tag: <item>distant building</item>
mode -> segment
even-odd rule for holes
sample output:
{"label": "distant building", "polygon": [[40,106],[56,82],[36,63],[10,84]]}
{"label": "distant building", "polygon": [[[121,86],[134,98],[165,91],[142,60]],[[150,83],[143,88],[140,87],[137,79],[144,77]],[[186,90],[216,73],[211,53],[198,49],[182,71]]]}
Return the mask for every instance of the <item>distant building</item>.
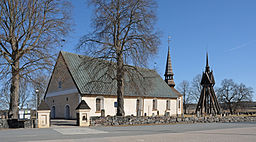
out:
{"label": "distant building", "polygon": [[[76,54],[61,51],[59,55],[46,91],[45,100],[51,109],[51,118],[55,118],[76,119],[76,108],[83,99],[91,109],[90,112],[90,116],[100,116],[103,111],[105,116],[109,115],[113,117],[116,113],[117,100],[116,91],[116,81],[112,81],[110,77],[106,76],[107,70],[108,70],[103,63],[108,62],[102,60]],[[182,96],[174,87],[173,75],[171,65],[170,54],[168,50],[168,53],[165,77],[165,82],[156,71],[137,67],[130,66],[132,69],[136,69],[136,71],[131,70],[129,75],[135,79],[133,81],[138,85],[133,86],[130,78],[126,74],[125,81],[124,110],[126,115],[142,116],[163,115],[175,115],[183,113]],[[140,76],[144,76],[144,81],[140,83]]]}

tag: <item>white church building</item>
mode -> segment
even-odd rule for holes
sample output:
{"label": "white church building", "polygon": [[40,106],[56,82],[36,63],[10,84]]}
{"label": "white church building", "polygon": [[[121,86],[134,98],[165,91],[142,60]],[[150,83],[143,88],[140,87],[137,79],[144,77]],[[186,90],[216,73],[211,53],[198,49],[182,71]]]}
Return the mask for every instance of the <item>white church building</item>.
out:
{"label": "white church building", "polygon": [[[101,116],[103,111],[105,116],[109,115],[112,116],[116,115],[117,108],[116,81],[112,79],[111,74],[115,72],[110,66],[111,62],[76,54],[61,51],[58,57],[47,88],[44,99],[51,109],[51,118],[55,118],[76,119],[76,108],[81,101],[82,100],[86,100],[85,101],[91,109],[90,112],[90,116]],[[157,72],[153,70],[131,66],[127,66],[128,73],[125,75],[124,100],[124,107],[125,115],[143,116],[166,115],[171,115],[175,116],[183,113],[183,104],[182,106],[183,99],[181,94],[174,88],[175,84],[173,80],[173,75],[169,50],[168,52],[165,75],[165,80],[163,80]]]}

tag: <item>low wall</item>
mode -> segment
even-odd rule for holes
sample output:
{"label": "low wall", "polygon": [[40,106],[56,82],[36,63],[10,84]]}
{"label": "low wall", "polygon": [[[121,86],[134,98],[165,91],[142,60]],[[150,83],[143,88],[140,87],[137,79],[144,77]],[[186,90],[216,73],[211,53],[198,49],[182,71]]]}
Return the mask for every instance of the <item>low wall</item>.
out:
{"label": "low wall", "polygon": [[256,117],[252,116],[248,116],[244,117],[240,116],[236,116],[216,117],[167,117],[163,116],[147,117],[125,116],[127,117],[107,116],[109,117],[91,117],[90,126],[108,126],[127,125],[136,125],[155,124],[163,124],[182,123],[212,123],[217,122],[221,123],[230,122],[256,122]]}
{"label": "low wall", "polygon": [[7,120],[8,119],[0,119],[0,128],[9,128],[9,126]]}
{"label": "low wall", "polygon": [[0,128],[34,128],[34,120],[25,120],[9,119],[0,119]]}

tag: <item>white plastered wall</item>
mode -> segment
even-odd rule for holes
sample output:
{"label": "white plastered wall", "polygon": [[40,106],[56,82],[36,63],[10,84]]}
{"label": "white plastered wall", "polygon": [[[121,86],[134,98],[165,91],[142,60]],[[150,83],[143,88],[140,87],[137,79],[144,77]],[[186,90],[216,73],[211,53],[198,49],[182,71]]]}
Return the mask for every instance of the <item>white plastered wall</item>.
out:
{"label": "white plastered wall", "polygon": [[157,115],[157,111],[159,111],[159,115],[164,115],[166,111],[166,106],[166,104],[167,100],[170,100],[170,110],[167,110],[169,113],[170,111],[170,115],[176,115],[176,99],[163,99],[159,99],[155,98],[157,101],[157,110],[153,110],[153,99],[144,99],[144,113],[148,114],[146,115],[148,116],[152,116],[152,114]]}
{"label": "white plastered wall", "polygon": [[[147,116],[152,116],[152,114],[156,115],[158,110],[159,111],[159,115],[164,115],[166,111],[166,103],[167,99],[162,99],[157,99],[157,111],[154,111],[152,110],[153,104],[153,99],[149,98],[151,99],[143,98],[142,101],[143,106],[142,115],[143,115],[146,113]],[[110,115],[110,116],[114,116],[115,115],[117,110],[115,106],[114,108],[114,102],[118,101],[113,97],[103,97],[104,103],[105,116]],[[125,98],[124,101],[124,107],[125,115],[132,115],[136,116],[136,108],[137,98]],[[91,109],[90,114],[90,116],[100,116],[101,114],[100,112],[96,112],[96,98],[101,97],[103,96],[98,96],[96,97],[82,97],[82,99],[83,101],[84,99]],[[170,110],[167,111],[173,116],[177,114],[177,99],[169,99],[167,100],[170,100]]]}

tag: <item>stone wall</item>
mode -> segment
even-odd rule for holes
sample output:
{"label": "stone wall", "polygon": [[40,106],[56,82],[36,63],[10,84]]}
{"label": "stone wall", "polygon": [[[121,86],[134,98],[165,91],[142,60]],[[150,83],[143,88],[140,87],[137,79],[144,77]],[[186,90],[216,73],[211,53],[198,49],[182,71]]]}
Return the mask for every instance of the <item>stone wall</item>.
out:
{"label": "stone wall", "polygon": [[22,121],[15,119],[8,119],[10,120],[6,119],[0,119],[0,128],[34,128],[34,121],[36,120],[26,120]]}
{"label": "stone wall", "polygon": [[214,123],[219,122],[217,123],[234,122],[256,122],[256,117],[252,116],[243,117],[241,116],[236,116],[216,117],[167,117],[163,116],[147,117],[125,116],[127,117],[108,116],[110,117],[91,117],[90,126],[108,126],[127,125],[137,125],[156,124],[164,124],[183,123]]}
{"label": "stone wall", "polygon": [[8,123],[6,119],[0,119],[0,128],[9,128],[9,127]]}

